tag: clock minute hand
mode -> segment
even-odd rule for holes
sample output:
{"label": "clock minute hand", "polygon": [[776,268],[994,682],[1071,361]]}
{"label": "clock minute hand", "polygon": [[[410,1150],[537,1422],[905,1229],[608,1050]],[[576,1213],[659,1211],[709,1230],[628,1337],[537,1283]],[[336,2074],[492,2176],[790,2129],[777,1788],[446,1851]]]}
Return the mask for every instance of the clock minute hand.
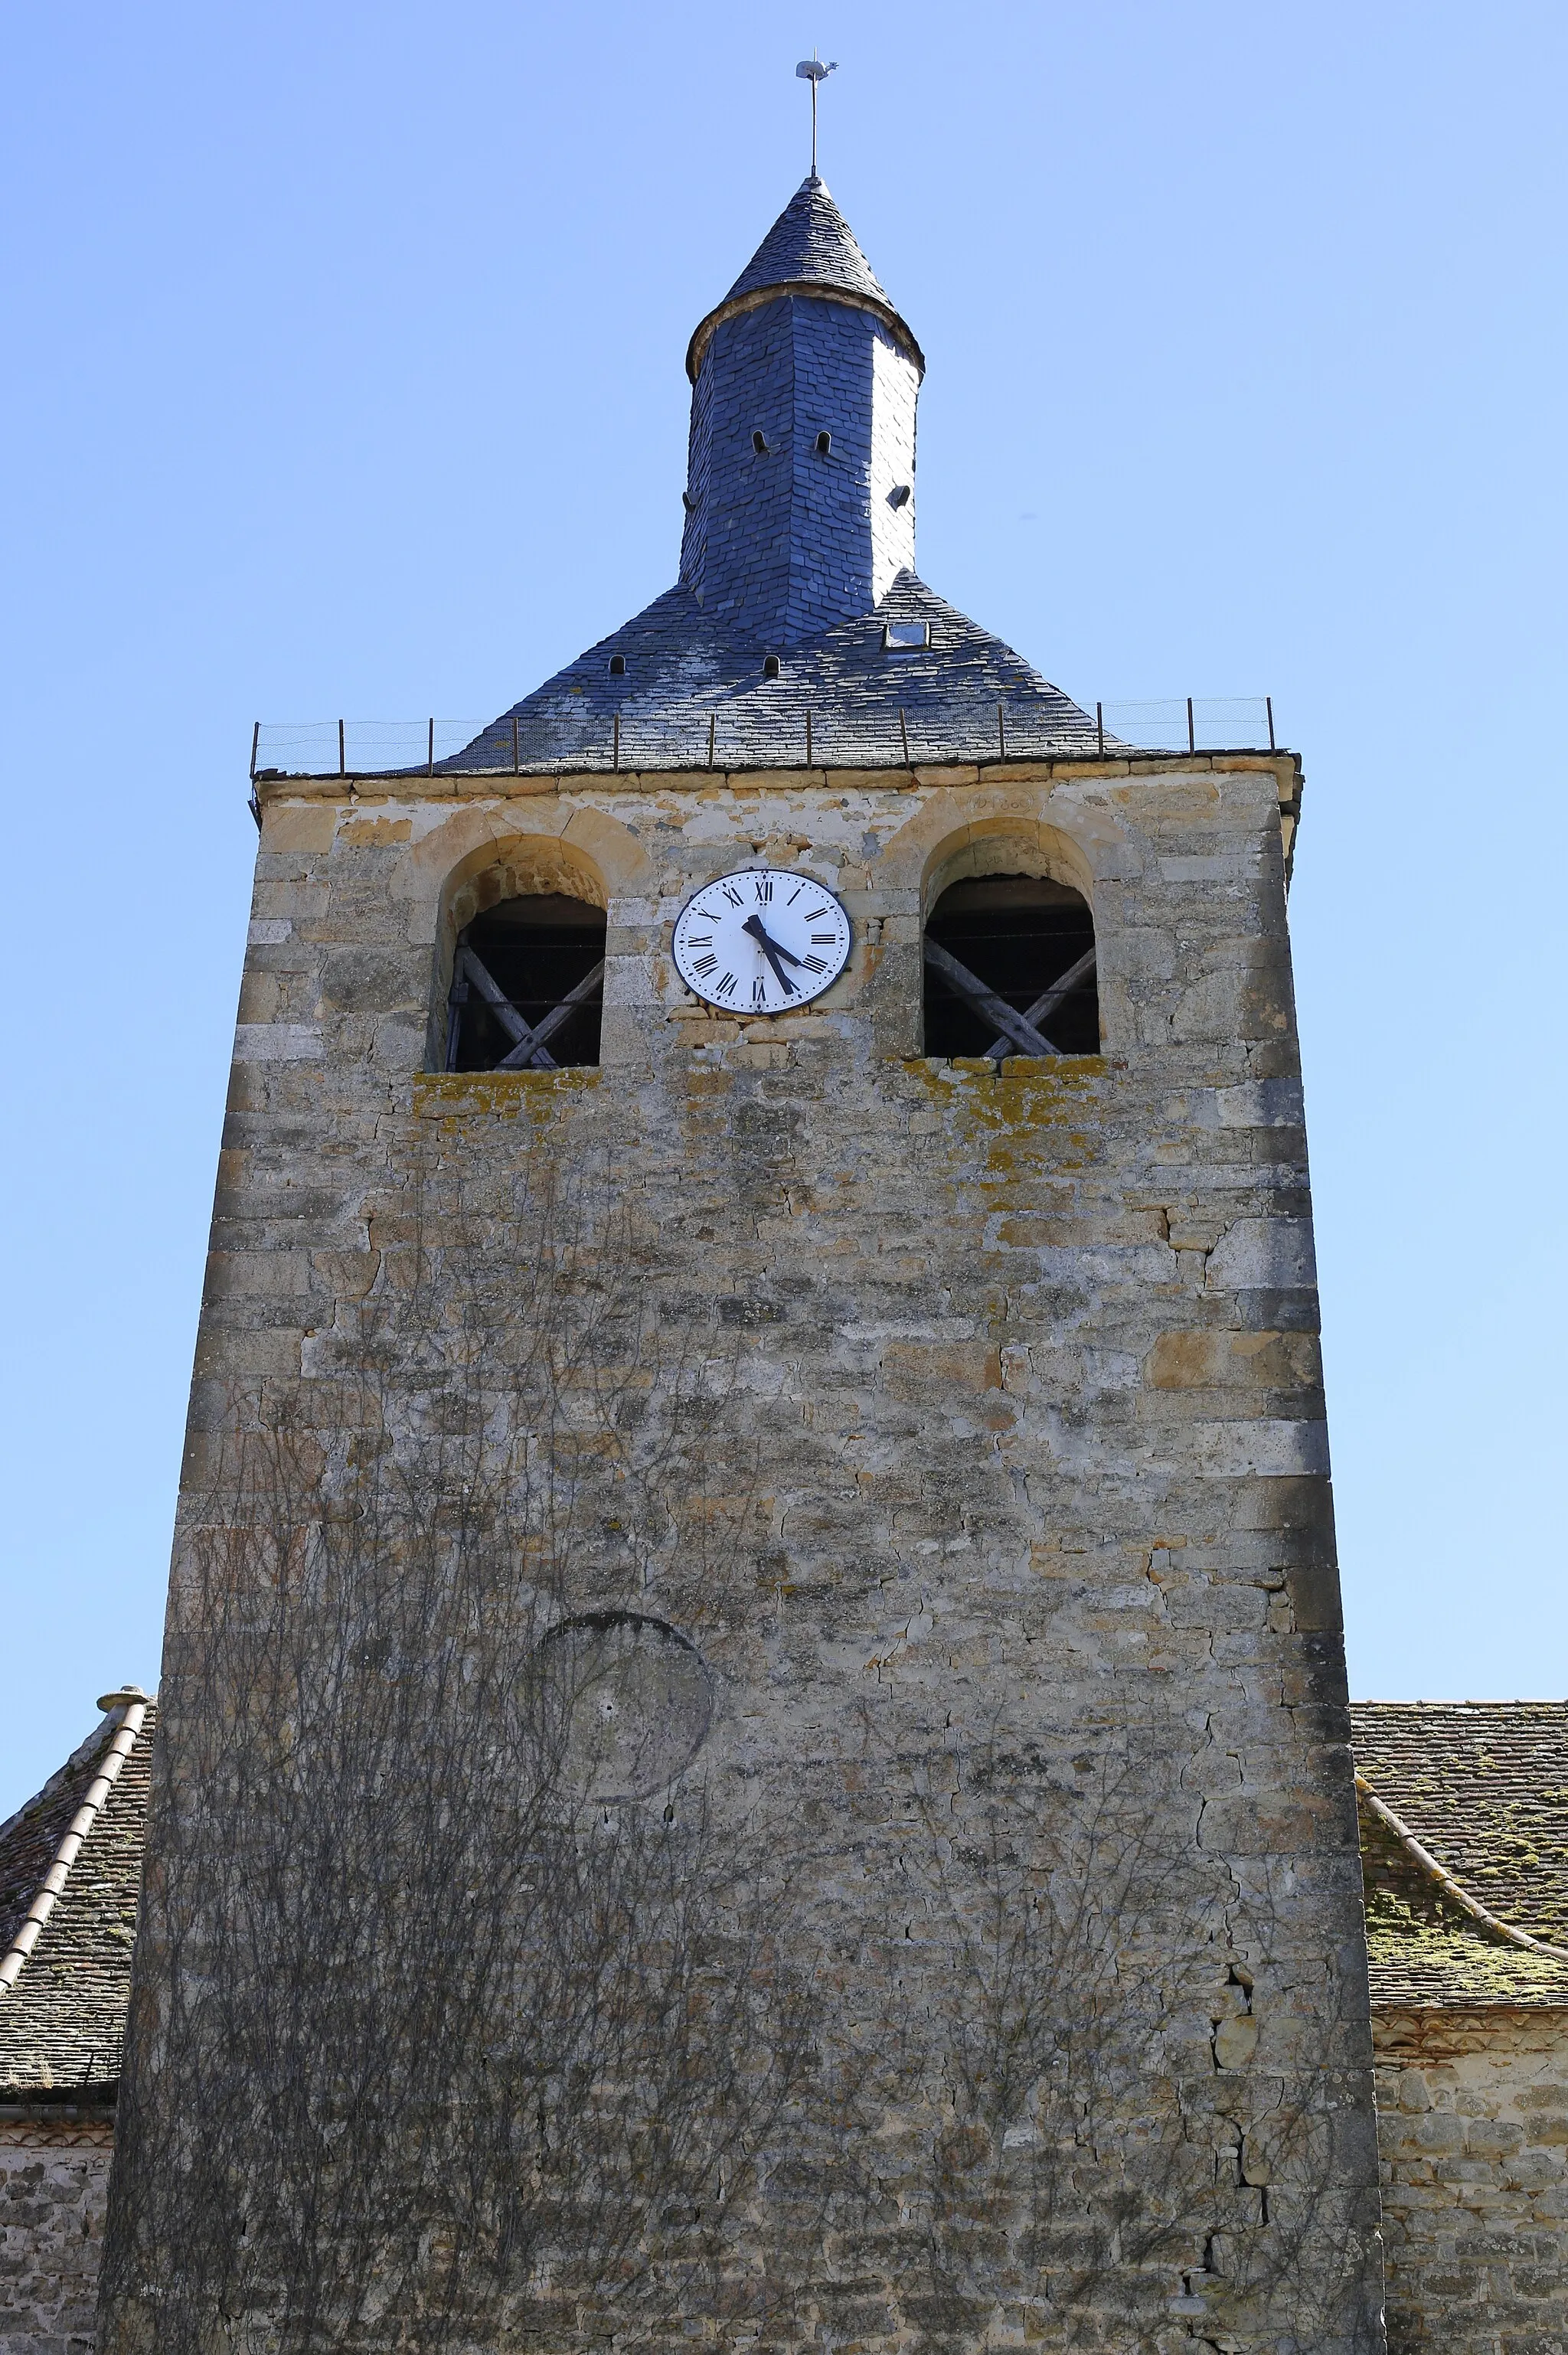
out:
{"label": "clock minute hand", "polygon": [[803,961],[782,944],[773,940],[767,932],[759,916],[754,912],[744,921],[742,929],[755,939],[769,956],[782,956],[798,968]]}
{"label": "clock minute hand", "polygon": [[791,958],[791,962],[798,963],[783,945],[773,941],[754,912],[743,922],[742,929],[757,942],[762,952],[767,959],[782,989],[787,995],[798,994],[795,985],[784,972],[779,961],[781,955]]}

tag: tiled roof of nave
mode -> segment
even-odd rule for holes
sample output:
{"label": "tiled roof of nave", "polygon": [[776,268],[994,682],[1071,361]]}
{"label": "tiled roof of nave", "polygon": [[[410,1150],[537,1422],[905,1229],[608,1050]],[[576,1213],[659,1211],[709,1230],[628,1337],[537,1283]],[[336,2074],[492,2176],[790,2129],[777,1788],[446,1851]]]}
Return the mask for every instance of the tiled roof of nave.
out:
{"label": "tiled roof of nave", "polygon": [[[1552,1945],[1568,1947],[1568,1702],[1363,1702],[1351,1705],[1356,1766],[1372,1791],[1467,1892],[1509,1926]],[[1471,1917],[1447,1897],[1391,1832],[1363,1807],[1360,1815],[1373,2004],[1467,2007],[1503,2004],[1568,2006],[1568,1966],[1514,1945]]]}
{"label": "tiled roof of nave", "polygon": [[[131,1958],[137,1913],[156,1708],[153,1703],[119,1775],[81,1847],[49,1919],[10,1991],[0,1995],[0,2102],[113,2083],[118,2077],[129,1995]],[[112,1710],[60,1770],[0,1830],[0,1952],[11,1945],[101,1765],[124,1712]]]}

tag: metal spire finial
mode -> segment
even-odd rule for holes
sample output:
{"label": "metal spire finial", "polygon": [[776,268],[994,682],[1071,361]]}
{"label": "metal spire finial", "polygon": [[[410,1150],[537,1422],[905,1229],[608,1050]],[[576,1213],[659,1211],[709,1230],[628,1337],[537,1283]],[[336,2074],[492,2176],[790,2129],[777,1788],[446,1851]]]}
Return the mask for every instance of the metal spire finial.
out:
{"label": "metal spire finial", "polygon": [[821,63],[814,48],[813,59],[800,61],[795,68],[796,77],[808,80],[811,90],[812,113],[812,146],[811,176],[815,180],[817,176],[817,101],[819,85],[837,69],[837,61]]}

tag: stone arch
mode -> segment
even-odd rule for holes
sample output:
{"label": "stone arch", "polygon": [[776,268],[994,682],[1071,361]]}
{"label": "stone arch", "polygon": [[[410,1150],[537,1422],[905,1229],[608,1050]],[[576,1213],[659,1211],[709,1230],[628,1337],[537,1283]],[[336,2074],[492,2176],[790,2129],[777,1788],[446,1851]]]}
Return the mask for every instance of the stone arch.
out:
{"label": "stone arch", "polygon": [[509,898],[560,894],[607,911],[616,900],[652,892],[654,870],[645,847],[628,827],[597,808],[555,805],[529,807],[522,826],[516,805],[457,811],[417,843],[406,871],[411,935],[427,939],[433,954],[426,1067],[437,1071],[445,1067],[447,1012],[454,949],[459,933],[476,915]]}
{"label": "stone arch", "polygon": [[[987,789],[945,789],[932,794],[888,842],[873,870],[874,886],[888,895],[889,906],[922,918],[948,883],[966,874],[1034,871],[1078,890],[1093,908],[1097,876],[1124,868],[1127,848],[1124,828],[1104,807],[1086,808],[1059,788],[1044,783]],[[1009,868],[986,863],[1008,856],[1029,863]]]}
{"label": "stone arch", "polygon": [[[1123,830],[1104,810],[1082,808],[1044,783],[965,792],[949,790],[933,794],[889,843],[873,874],[873,888],[881,885],[889,917],[881,974],[883,1037],[904,1055],[926,1052],[924,943],[928,919],[952,886],[993,878],[1036,879],[1074,893],[1084,904],[1096,946],[1101,931],[1096,889],[1101,872],[1120,872],[1126,854]],[[981,1052],[978,1041],[931,1050],[939,1052]]]}
{"label": "stone arch", "polygon": [[[616,899],[651,894],[655,871],[645,848],[630,828],[599,809],[542,801],[527,808],[527,824],[515,805],[456,810],[415,844],[402,887],[412,902],[410,936],[437,945],[459,894],[489,868],[508,869],[527,879],[525,889],[568,890],[607,910]],[[573,880],[545,881],[550,875]]]}
{"label": "stone arch", "polygon": [[597,864],[566,836],[521,833],[477,845],[446,874],[442,890],[443,932],[454,935],[476,917],[504,900],[560,894],[607,911],[609,896],[605,878]]}
{"label": "stone arch", "polygon": [[1095,878],[1093,868],[1080,845],[1058,826],[1012,812],[1002,812],[970,822],[929,847],[921,871],[921,916],[923,922],[944,892],[955,882],[991,876],[1023,875],[1061,883],[1079,892],[1093,911]]}

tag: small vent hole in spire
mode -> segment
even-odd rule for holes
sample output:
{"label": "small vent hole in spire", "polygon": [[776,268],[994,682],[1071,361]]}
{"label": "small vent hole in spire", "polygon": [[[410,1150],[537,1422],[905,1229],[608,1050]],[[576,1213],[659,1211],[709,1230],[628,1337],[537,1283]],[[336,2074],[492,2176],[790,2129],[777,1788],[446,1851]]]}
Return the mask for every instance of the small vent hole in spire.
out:
{"label": "small vent hole in spire", "polygon": [[911,495],[911,486],[907,485],[900,485],[891,491],[888,496],[888,504],[895,510],[900,509],[909,502]]}
{"label": "small vent hole in spire", "polygon": [[816,437],[816,449],[818,455],[826,456],[831,453],[831,433],[827,431],[820,431]]}
{"label": "small vent hole in spire", "polygon": [[626,667],[625,657],[620,653],[611,655],[609,666],[609,672],[611,677],[619,677],[625,676]]}
{"label": "small vent hole in spire", "polygon": [[763,674],[764,679],[776,679],[780,675],[780,658],[775,655],[769,655],[764,657]]}
{"label": "small vent hole in spire", "polygon": [[769,454],[769,446],[764,435],[761,430],[755,430],[752,437],[753,451],[758,455]]}

